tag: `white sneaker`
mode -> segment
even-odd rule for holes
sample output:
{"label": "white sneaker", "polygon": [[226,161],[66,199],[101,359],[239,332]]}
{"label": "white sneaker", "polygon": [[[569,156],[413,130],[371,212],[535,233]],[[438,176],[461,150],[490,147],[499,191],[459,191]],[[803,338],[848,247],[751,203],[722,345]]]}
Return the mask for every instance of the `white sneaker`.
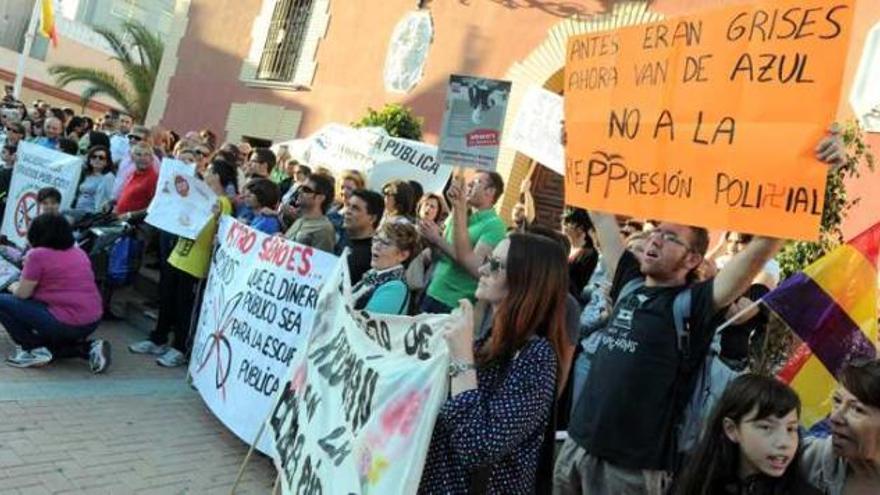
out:
{"label": "white sneaker", "polygon": [[162,355],[168,351],[169,347],[166,345],[158,345],[148,339],[131,344],[128,348],[130,352],[137,354]]}
{"label": "white sneaker", "polygon": [[16,347],[15,353],[6,359],[6,363],[10,366],[22,368],[45,366],[52,361],[53,357],[50,351],[44,347],[37,348],[30,351],[26,351],[20,347]]}
{"label": "white sneaker", "polygon": [[96,339],[91,344],[89,354],[89,365],[92,372],[96,374],[104,372],[110,364],[111,360],[111,349],[108,341],[101,339]]}
{"label": "white sneaker", "polygon": [[20,345],[16,345],[14,349],[13,353],[6,358],[7,363],[14,361],[20,361],[32,358],[30,351],[25,351]]}
{"label": "white sneaker", "polygon": [[157,364],[164,367],[177,367],[185,365],[187,361],[186,356],[175,348],[170,348],[156,360]]}

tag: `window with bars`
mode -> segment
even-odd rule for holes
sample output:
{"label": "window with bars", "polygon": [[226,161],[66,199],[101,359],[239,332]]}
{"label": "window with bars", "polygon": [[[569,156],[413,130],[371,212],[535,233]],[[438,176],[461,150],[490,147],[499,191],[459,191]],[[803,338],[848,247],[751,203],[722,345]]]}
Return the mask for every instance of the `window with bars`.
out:
{"label": "window with bars", "polygon": [[268,32],[255,78],[263,81],[284,82],[292,82],[308,28],[314,0],[277,0],[272,16]]}

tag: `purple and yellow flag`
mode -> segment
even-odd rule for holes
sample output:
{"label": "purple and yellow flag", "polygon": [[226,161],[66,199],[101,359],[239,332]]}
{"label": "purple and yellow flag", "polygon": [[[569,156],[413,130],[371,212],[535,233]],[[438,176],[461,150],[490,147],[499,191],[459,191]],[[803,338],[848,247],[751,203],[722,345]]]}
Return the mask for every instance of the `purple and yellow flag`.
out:
{"label": "purple and yellow flag", "polygon": [[880,222],[849,242],[838,247],[800,272],[787,279],[775,290],[765,296],[763,302],[786,322],[803,342],[780,373],[779,378],[792,386],[799,394],[803,404],[802,423],[810,425],[823,418],[830,412],[830,397],[836,382],[835,378],[845,363],[853,357],[876,357],[878,322],[877,304],[878,268],[878,254],[880,250]]}

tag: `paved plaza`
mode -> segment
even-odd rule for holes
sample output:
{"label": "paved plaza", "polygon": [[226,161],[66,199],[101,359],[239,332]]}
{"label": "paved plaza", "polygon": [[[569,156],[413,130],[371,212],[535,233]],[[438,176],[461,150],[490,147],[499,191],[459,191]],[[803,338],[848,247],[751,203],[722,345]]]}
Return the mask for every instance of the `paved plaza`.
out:
{"label": "paved plaza", "polygon": [[[204,405],[197,392],[186,383],[186,369],[162,369],[149,357],[129,354],[125,346],[145,335],[124,322],[104,323],[98,330],[98,336],[109,340],[113,347],[113,362],[106,375],[93,375],[83,360],[65,360],[41,369],[17,369],[0,364],[0,494],[59,494],[63,493],[114,494],[175,494],[228,493],[247,450],[246,445],[226,429]],[[268,457],[253,456],[237,493],[270,493],[276,474]],[[4,332],[0,331],[0,352],[7,355],[14,346]]]}

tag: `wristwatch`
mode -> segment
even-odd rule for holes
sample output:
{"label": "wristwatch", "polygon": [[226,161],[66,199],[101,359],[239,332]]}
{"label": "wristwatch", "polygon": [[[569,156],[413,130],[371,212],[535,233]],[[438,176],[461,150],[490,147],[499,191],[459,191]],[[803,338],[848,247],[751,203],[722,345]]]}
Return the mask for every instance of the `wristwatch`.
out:
{"label": "wristwatch", "polygon": [[463,373],[470,370],[474,370],[477,368],[473,362],[464,362],[453,360],[451,360],[449,365],[448,372],[450,377],[454,378]]}

